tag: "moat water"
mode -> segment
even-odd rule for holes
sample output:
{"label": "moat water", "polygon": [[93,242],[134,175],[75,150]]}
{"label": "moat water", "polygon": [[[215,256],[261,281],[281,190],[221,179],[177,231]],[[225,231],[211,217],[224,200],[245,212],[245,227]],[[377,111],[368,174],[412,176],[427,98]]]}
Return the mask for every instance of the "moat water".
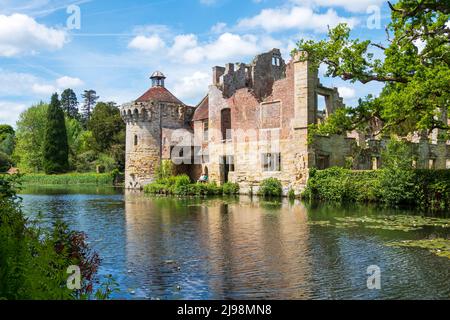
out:
{"label": "moat water", "polygon": [[[90,244],[102,258],[100,275],[112,274],[120,286],[120,292],[113,296],[119,299],[450,299],[450,259],[439,257],[424,249],[386,246],[391,241],[437,237],[450,238],[450,228],[430,227],[410,232],[359,227],[337,228],[313,225],[307,221],[321,221],[338,217],[375,216],[389,214],[418,214],[407,211],[392,211],[362,206],[339,207],[326,205],[308,206],[299,202],[268,201],[247,197],[219,199],[191,199],[157,198],[112,188],[80,187],[65,188],[41,187],[23,189],[22,194],[24,211],[32,218],[41,213],[43,226],[62,218],[71,228],[86,232]],[[367,289],[367,267],[377,265],[381,271],[381,289]]]}

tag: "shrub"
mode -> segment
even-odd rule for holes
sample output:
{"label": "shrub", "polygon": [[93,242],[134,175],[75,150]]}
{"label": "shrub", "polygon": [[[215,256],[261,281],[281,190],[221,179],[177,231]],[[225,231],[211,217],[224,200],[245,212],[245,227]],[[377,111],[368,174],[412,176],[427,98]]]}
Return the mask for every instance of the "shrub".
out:
{"label": "shrub", "polygon": [[239,185],[236,183],[226,182],[228,183],[223,184],[222,188],[223,190],[223,194],[230,195],[235,195],[239,193]]}
{"label": "shrub", "polygon": [[214,195],[218,195],[223,193],[223,188],[219,186],[214,182],[206,184],[195,183],[191,183],[190,178],[186,175],[181,175],[179,176],[172,176],[165,178],[159,179],[152,183],[145,186],[144,189],[144,193],[155,194],[169,195],[190,196],[197,196]]}
{"label": "shrub", "polygon": [[6,154],[0,151],[0,173],[4,173],[8,171],[11,167],[12,165],[12,161],[10,157]]}
{"label": "shrub", "polygon": [[353,202],[351,201],[368,202],[377,201],[379,187],[378,176],[378,172],[374,171],[353,171],[336,167],[323,170],[311,169],[307,187],[301,197],[311,200],[322,200],[336,202]]}
{"label": "shrub", "polygon": [[281,197],[282,195],[282,185],[280,181],[278,179],[274,178],[270,178],[263,180],[260,186],[258,194],[261,196],[272,197]]}
{"label": "shrub", "polygon": [[290,189],[288,193],[288,197],[290,200],[294,200],[296,198],[295,191],[292,189]]}
{"label": "shrub", "polygon": [[414,174],[412,166],[412,158],[411,147],[404,142],[393,138],[390,140],[382,154],[382,158],[384,167],[380,172],[380,188],[382,201],[391,204],[399,204],[412,203],[414,196]]}
{"label": "shrub", "polygon": [[[23,300],[49,300],[89,298],[92,293],[92,287],[96,280],[96,275],[100,261],[98,255],[87,246],[85,234],[69,230],[63,223],[56,223],[51,230],[41,230],[25,218],[20,208],[20,202],[16,195],[16,177],[0,177],[0,299]],[[66,270],[69,265],[80,265],[82,276],[81,290],[73,291],[68,289],[66,285],[67,275]]]}

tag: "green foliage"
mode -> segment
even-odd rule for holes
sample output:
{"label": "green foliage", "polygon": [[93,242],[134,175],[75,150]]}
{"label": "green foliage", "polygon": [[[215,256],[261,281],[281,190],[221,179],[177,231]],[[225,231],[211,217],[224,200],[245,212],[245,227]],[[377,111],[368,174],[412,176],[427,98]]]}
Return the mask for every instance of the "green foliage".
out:
{"label": "green foliage", "polygon": [[[69,230],[63,223],[56,223],[51,230],[43,230],[37,227],[35,223],[28,221],[21,212],[19,200],[16,195],[17,177],[12,176],[1,176],[0,182],[0,299],[21,300],[45,300],[74,299],[91,296],[92,287],[96,280],[96,274],[100,260],[97,254],[89,248],[86,242],[86,236],[82,233]],[[67,276],[66,270],[71,264],[80,266],[82,274],[82,290],[72,291],[66,287]]]}
{"label": "green foliage", "polygon": [[380,184],[380,194],[383,202],[394,205],[412,203],[414,196],[414,174],[412,166],[412,153],[410,145],[402,141],[391,139],[382,153],[383,168],[380,172],[379,178]]}
{"label": "green foliage", "polygon": [[34,174],[26,174],[20,179],[24,185],[77,185],[81,184],[92,185],[113,185],[114,177],[115,172],[110,173],[99,174],[91,173],[73,173],[56,175]]}
{"label": "green foliage", "polygon": [[378,176],[378,172],[374,171],[354,171],[337,167],[335,167],[324,170],[311,169],[307,187],[302,195],[303,198],[311,200],[322,200],[336,202],[351,202],[355,201],[364,202],[371,202],[377,200],[379,187]]}
{"label": "green foliage", "polygon": [[56,174],[66,172],[69,168],[68,160],[69,150],[65,120],[63,110],[61,109],[57,94],[54,94],[51,99],[51,102],[48,108],[43,147],[43,169],[48,174]]}
{"label": "green foliage", "polygon": [[164,178],[159,179],[152,183],[145,186],[144,188],[144,192],[150,194],[170,195],[185,196],[200,196],[215,195],[230,194],[236,190],[237,186],[232,184],[227,184],[227,193],[224,192],[224,186],[218,186],[215,182],[207,183],[208,184],[200,183],[192,183],[189,177],[185,175],[181,175],[179,176],[172,176]]}
{"label": "green foliage", "polygon": [[294,200],[296,197],[295,191],[292,189],[291,188],[288,192],[288,199],[290,200]]}
{"label": "green foliage", "polygon": [[[387,28],[390,39],[384,43],[374,43],[368,40],[351,39],[350,34],[351,30],[346,24],[341,24],[329,31],[328,39],[319,41],[309,40],[298,41],[296,52],[303,51],[308,54],[302,56],[301,60],[309,60],[315,69],[322,63],[327,67],[326,76],[338,77],[346,81],[354,82],[358,81],[364,84],[374,81],[383,83],[384,87],[379,97],[368,96],[352,108],[344,108],[332,116],[323,124],[314,129],[320,134],[338,133],[355,129],[370,130],[369,125],[374,120],[382,120],[381,131],[405,135],[411,132],[438,128],[449,129],[446,113],[450,96],[448,85],[450,81],[450,30],[447,25],[450,17],[449,1],[433,1],[401,0],[391,7],[391,22]],[[416,45],[418,41],[425,45],[422,51]]]}
{"label": "green foliage", "polygon": [[239,189],[240,189],[238,184],[236,183],[226,182],[228,183],[223,184],[222,188],[223,190],[223,194],[230,195],[234,195],[239,194]]}
{"label": "green foliage", "polygon": [[386,169],[375,171],[353,171],[341,168],[331,168],[324,170],[311,170],[308,182],[307,187],[302,195],[303,198],[309,200],[319,200],[343,203],[344,202],[372,202],[383,203],[389,205],[406,205],[418,207],[424,210],[446,210],[450,209],[450,170],[406,170],[402,171],[393,169]]}
{"label": "green foliage", "polygon": [[7,125],[0,125],[0,152],[1,152],[9,156],[11,156],[13,153],[15,145],[15,132],[13,128],[11,126]]}
{"label": "green foliage", "polygon": [[125,138],[124,134],[125,130],[125,124],[121,117],[118,107],[113,102],[107,103],[99,102],[94,108],[88,124],[88,128],[92,133],[94,140],[94,148],[100,152],[106,152],[112,147],[110,146],[119,144],[124,146],[125,142]]}
{"label": "green foliage", "polygon": [[20,115],[17,123],[16,138],[16,147],[14,151],[14,157],[18,160],[17,164],[21,171],[22,172],[38,172],[43,170],[43,143],[46,124],[46,120],[48,105],[41,102],[37,105],[33,106],[26,110]]}
{"label": "green foliage", "polygon": [[83,110],[81,117],[84,124],[87,125],[87,124],[91,117],[92,111],[96,103],[99,98],[94,90],[85,90],[83,94],[82,95],[83,101],[82,112]]}
{"label": "green foliage", "polygon": [[169,178],[169,177],[173,176],[174,170],[174,165],[172,161],[170,160],[162,160],[160,164],[160,165],[157,166],[156,170],[156,174],[159,179]]}
{"label": "green foliage", "polygon": [[258,195],[268,197],[281,197],[282,195],[282,185],[280,181],[278,179],[274,178],[269,178],[262,181],[258,192]]}
{"label": "green foliage", "polygon": [[79,119],[80,116],[78,110],[78,102],[77,97],[75,93],[72,89],[68,88],[70,89],[65,89],[61,94],[61,106],[63,110],[67,116],[68,117],[72,119]]}
{"label": "green foliage", "polygon": [[12,161],[10,157],[6,154],[0,151],[0,173],[2,173],[6,172],[10,169],[12,165]]}

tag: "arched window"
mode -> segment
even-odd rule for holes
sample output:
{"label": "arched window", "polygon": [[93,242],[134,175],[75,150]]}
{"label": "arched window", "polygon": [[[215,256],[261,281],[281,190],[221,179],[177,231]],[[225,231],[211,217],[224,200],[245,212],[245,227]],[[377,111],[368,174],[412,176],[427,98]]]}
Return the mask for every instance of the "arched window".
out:
{"label": "arched window", "polygon": [[136,135],[134,135],[134,145],[137,146],[138,144],[138,136]]}

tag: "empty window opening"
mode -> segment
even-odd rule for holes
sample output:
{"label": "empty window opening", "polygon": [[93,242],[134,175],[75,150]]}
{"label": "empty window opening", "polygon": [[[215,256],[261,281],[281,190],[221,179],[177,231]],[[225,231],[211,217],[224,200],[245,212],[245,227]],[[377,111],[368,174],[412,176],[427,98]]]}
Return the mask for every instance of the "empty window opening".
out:
{"label": "empty window opening", "polygon": [[221,110],[221,124],[222,140],[226,141],[227,140],[231,140],[231,110],[228,108]]}
{"label": "empty window opening", "polygon": [[208,120],[207,120],[203,122],[203,140],[204,142],[208,141],[209,137],[209,124]]}
{"label": "empty window opening", "polygon": [[372,170],[376,170],[380,169],[380,158],[378,157],[372,157]]}
{"label": "empty window opening", "polygon": [[281,58],[277,56],[273,56],[272,59],[272,65],[275,66],[279,66],[277,67],[281,66]]}
{"label": "empty window opening", "polygon": [[281,171],[281,154],[279,153],[268,153],[262,155],[262,165],[263,171],[268,172],[272,172]]}
{"label": "empty window opening", "polygon": [[317,155],[316,160],[316,165],[317,169],[322,170],[326,169],[330,167],[330,156],[328,155]]}
{"label": "empty window opening", "polygon": [[435,169],[435,161],[436,163],[435,159],[429,159],[429,169]]}
{"label": "empty window opening", "polygon": [[138,144],[138,136],[136,135],[134,135],[134,146],[137,146]]}

